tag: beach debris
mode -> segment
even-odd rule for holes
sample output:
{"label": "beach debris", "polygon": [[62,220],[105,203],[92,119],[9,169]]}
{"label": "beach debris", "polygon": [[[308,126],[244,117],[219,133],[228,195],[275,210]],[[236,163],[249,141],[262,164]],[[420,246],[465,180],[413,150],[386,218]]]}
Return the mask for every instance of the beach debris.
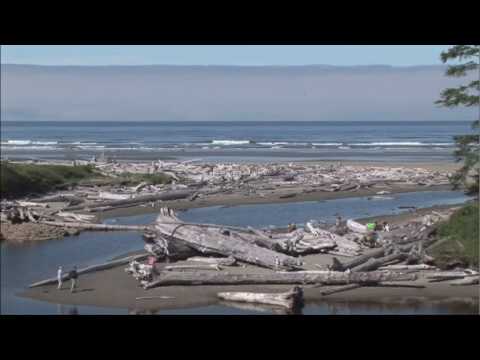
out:
{"label": "beach debris", "polygon": [[364,234],[368,233],[369,231],[366,226],[357,222],[351,219],[348,219],[346,225],[348,228],[348,229],[355,233]]}
{"label": "beach debris", "polygon": [[336,293],[343,292],[359,288],[363,286],[364,285],[360,284],[354,283],[356,284],[346,284],[348,285],[339,286],[323,290],[319,291],[322,296],[327,296]]}
{"label": "beach debris", "polygon": [[467,277],[450,283],[451,286],[461,286],[474,285],[478,285],[479,283],[479,276],[473,276],[471,277]]}
{"label": "beach debris", "polygon": [[398,265],[394,265],[382,266],[377,269],[382,270],[433,270],[437,269],[435,266],[424,264],[409,265],[405,264],[400,264]]}
{"label": "beach debris", "polygon": [[281,306],[290,309],[297,308],[303,306],[303,292],[301,288],[297,286],[286,292],[280,293],[265,293],[243,292],[221,292],[217,294],[218,298],[229,301],[238,302],[254,303]]}
{"label": "beach debris", "polygon": [[184,223],[176,217],[175,213],[172,209],[162,208],[154,226],[155,231],[160,235],[155,241],[177,242],[182,242],[191,248],[201,253],[208,252],[223,256],[230,256],[240,261],[274,269],[278,267],[285,269],[295,269],[301,267],[298,263],[297,259],[290,256],[273,251],[269,249],[251,244],[245,239],[254,235],[248,235],[248,228],[243,234],[237,231],[231,230],[227,232],[219,231],[218,226],[212,226],[204,224],[192,224]]}
{"label": "beach debris", "polygon": [[232,257],[217,258],[213,257],[201,257],[197,256],[195,257],[191,257],[186,259],[186,261],[196,262],[200,262],[221,266],[232,266],[236,265],[236,259]]}
{"label": "beach debris", "polygon": [[215,264],[204,264],[202,265],[172,265],[164,266],[160,269],[162,270],[169,271],[180,271],[199,270],[212,270],[221,271],[222,269],[221,265]]}
{"label": "beach debris", "polygon": [[309,284],[342,285],[355,283],[364,284],[370,284],[387,281],[413,281],[417,279],[416,274],[407,274],[396,272],[381,271],[359,272],[308,271],[276,272],[240,274],[234,274],[222,272],[173,272],[167,271],[159,274],[154,281],[144,285],[144,289],[148,289],[160,286],[187,285],[245,285],[290,284],[294,285]]}

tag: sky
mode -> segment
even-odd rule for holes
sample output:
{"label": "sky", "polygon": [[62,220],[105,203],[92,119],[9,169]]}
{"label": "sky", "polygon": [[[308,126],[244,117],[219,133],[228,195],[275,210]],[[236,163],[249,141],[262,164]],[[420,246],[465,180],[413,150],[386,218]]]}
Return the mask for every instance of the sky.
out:
{"label": "sky", "polygon": [[161,66],[98,66],[80,67],[13,65],[1,66],[1,120],[52,121],[275,121],[348,121],[367,120],[390,121],[415,120],[473,120],[477,109],[442,109],[435,103],[443,89],[457,86],[473,79],[446,77],[444,65],[413,67],[368,66],[346,67],[314,66],[289,67]]}
{"label": "sky", "polygon": [[244,66],[285,65],[307,65],[318,64],[344,66],[367,65],[378,65],[407,66],[440,64],[440,52],[447,49],[450,45],[290,45],[146,45],[21,45],[2,45],[1,58],[2,63],[48,65],[151,65],[155,64],[164,65],[240,65]]}

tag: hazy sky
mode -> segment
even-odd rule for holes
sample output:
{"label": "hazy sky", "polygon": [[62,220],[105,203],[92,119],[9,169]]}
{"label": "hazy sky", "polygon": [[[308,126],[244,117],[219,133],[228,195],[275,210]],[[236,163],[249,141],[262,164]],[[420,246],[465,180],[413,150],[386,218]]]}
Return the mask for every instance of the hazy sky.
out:
{"label": "hazy sky", "polygon": [[396,66],[427,65],[440,64],[439,54],[450,46],[447,45],[343,45],[292,45],[288,46],[266,45],[251,45],[245,46],[233,45],[145,46],[136,45],[124,46],[106,46],[102,45],[88,46],[41,45],[13,46],[2,46],[1,63],[52,65],[143,65],[160,64],[183,65],[306,65],[317,64],[340,65],[361,65],[384,64]]}
{"label": "hazy sky", "polygon": [[251,67],[217,66],[54,66],[1,65],[1,110],[2,120],[128,121],[194,121],[198,120],[253,121],[303,121],[410,120],[472,120],[476,114],[476,109],[444,109],[434,104],[442,89],[459,85],[473,79],[446,77],[444,65],[408,67],[374,66],[341,67],[323,66]]}

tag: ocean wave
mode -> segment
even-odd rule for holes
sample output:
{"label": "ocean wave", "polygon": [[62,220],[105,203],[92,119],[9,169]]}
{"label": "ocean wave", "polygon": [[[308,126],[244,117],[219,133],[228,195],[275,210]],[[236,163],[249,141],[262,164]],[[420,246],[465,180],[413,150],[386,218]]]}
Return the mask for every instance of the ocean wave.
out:
{"label": "ocean wave", "polygon": [[272,146],[285,145],[289,145],[289,143],[287,142],[259,142],[256,144],[264,146]]}
{"label": "ocean wave", "polygon": [[312,143],[313,146],[341,146],[344,144],[342,143]]}
{"label": "ocean wave", "polygon": [[231,145],[242,145],[249,144],[253,143],[249,140],[212,140],[211,144],[214,145],[222,145],[226,146]]}
{"label": "ocean wave", "polygon": [[1,142],[1,145],[17,145],[21,146],[34,145],[56,145],[59,143],[56,141],[42,141],[22,140],[8,140],[5,142]]}
{"label": "ocean wave", "polygon": [[30,140],[9,140],[6,142],[2,142],[2,145],[27,145],[31,144],[32,141]]}
{"label": "ocean wave", "polygon": [[41,146],[6,146],[2,144],[1,149],[12,151],[10,150],[56,150],[59,148],[52,146],[45,146],[47,145]]}
{"label": "ocean wave", "polygon": [[412,142],[371,142],[369,143],[350,143],[347,145],[352,146],[451,146],[455,144],[451,143],[434,143]]}

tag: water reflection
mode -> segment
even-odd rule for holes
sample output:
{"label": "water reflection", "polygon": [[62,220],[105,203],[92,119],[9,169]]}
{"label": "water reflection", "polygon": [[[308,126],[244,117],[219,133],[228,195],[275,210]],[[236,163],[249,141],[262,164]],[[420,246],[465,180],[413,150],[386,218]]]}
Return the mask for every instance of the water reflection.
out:
{"label": "water reflection", "polygon": [[79,312],[77,306],[73,305],[74,306],[67,306],[63,304],[57,304],[57,315],[79,315]]}
{"label": "water reflection", "polygon": [[228,308],[232,308],[251,312],[256,313],[283,315],[303,315],[302,308],[303,310],[303,306],[297,306],[292,309],[287,308],[279,306],[269,305],[263,304],[245,303],[241,303],[226,301],[221,301],[217,304]]}

